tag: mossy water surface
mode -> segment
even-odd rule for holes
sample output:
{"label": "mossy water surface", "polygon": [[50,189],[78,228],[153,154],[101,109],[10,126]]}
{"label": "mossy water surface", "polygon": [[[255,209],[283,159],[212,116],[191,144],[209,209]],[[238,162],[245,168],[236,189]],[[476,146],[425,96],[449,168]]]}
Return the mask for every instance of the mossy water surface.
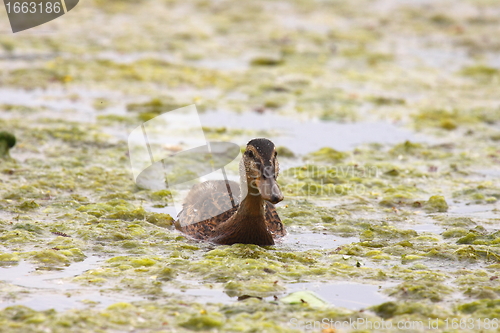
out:
{"label": "mossy water surface", "polygon": [[[387,331],[398,331],[396,323],[437,320],[440,328],[431,331],[450,331],[452,320],[471,320],[483,324],[498,318],[498,300],[500,167],[498,85],[498,42],[484,37],[498,31],[498,5],[487,1],[454,3],[451,14],[447,1],[429,5],[399,4],[387,11],[382,2],[314,3],[306,1],[282,2],[223,3],[162,1],[150,3],[143,2],[95,1],[76,6],[68,31],[49,24],[52,34],[1,35],[0,42],[3,54],[0,131],[8,131],[17,137],[7,159],[0,159],[0,272],[0,331],[126,331],[136,329],[167,331],[322,331],[306,324],[323,319],[394,323]],[[321,148],[296,147],[311,133],[296,126],[295,143],[280,149],[281,172],[279,181],[286,198],[277,210],[294,240],[264,248],[250,245],[215,246],[190,240],[172,229],[170,192],[139,189],[132,180],[126,141],[129,130],[165,111],[196,102],[201,112],[221,109],[263,117],[277,115],[303,121],[352,125],[383,121],[413,132],[412,138],[382,143],[376,130],[367,141],[348,148],[340,146],[335,132],[326,134]],[[295,285],[333,285],[347,282],[379,287],[387,302],[350,308],[287,300]],[[222,123],[204,128],[208,139],[230,140],[241,145],[256,135],[278,140],[291,133],[240,126],[229,127]],[[314,246],[300,241],[300,236],[316,237]],[[100,17],[108,24],[94,25],[93,18]],[[171,13],[189,13],[191,20]],[[18,280],[15,271],[31,278]]]}

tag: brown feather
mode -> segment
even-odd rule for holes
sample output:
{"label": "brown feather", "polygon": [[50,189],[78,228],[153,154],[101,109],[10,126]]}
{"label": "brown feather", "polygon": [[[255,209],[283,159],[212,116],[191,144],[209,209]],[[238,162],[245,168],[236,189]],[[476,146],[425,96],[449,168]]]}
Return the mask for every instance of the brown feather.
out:
{"label": "brown feather", "polygon": [[[218,180],[216,181],[209,181],[193,186],[187,196],[175,225],[177,229],[194,238],[220,244],[230,245],[236,243],[263,245],[274,245],[274,238],[279,238],[286,235],[286,231],[278,215],[275,207],[271,202],[264,200],[260,194],[247,185],[249,192],[240,204],[240,188],[236,182]],[[260,146],[253,150],[259,153],[264,153],[266,157],[271,156],[275,146],[268,139],[255,139],[248,144],[257,142]],[[248,168],[244,169],[248,174]],[[228,192],[228,185],[230,189],[230,194]]]}

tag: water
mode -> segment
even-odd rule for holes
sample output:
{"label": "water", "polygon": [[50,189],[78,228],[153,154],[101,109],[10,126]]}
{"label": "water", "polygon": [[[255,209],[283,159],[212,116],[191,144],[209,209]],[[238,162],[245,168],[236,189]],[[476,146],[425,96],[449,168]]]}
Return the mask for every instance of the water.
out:
{"label": "water", "polygon": [[41,288],[45,289],[50,288],[56,288],[60,290],[66,290],[80,288],[80,286],[66,281],[65,278],[73,277],[78,275],[85,271],[98,266],[105,259],[97,256],[90,256],[81,262],[74,263],[62,270],[49,271],[37,270],[36,266],[30,263],[21,260],[18,265],[9,267],[0,267],[0,278],[1,280],[18,286],[30,288]]}
{"label": "water", "polygon": [[128,302],[140,300],[144,298],[120,294],[105,295],[91,287],[83,287],[74,283],[68,282],[71,278],[79,275],[86,271],[95,267],[99,267],[100,263],[106,259],[95,256],[89,256],[84,261],[72,264],[68,267],[61,270],[54,270],[50,271],[38,270],[36,265],[23,261],[14,266],[8,267],[0,267],[0,287],[2,282],[10,284],[14,286],[12,290],[17,291],[0,298],[0,309],[15,305],[23,305],[38,311],[53,309],[60,311],[75,308],[82,308],[92,306],[106,307],[117,302]]}
{"label": "water", "polygon": [[406,224],[396,224],[395,226],[400,229],[410,229],[414,230],[418,233],[433,233],[438,235],[442,233],[445,229],[443,227],[436,223],[436,221],[430,217],[418,216],[417,220],[410,223]]}
{"label": "water", "polygon": [[[19,89],[10,89],[2,88],[0,91],[0,104],[7,104],[30,107],[38,109],[30,117],[38,119],[44,117],[44,118],[63,119],[82,122],[93,122],[95,119],[95,113],[93,107],[88,103],[84,103],[80,100],[72,100],[67,96],[72,93],[78,93],[79,97],[81,92],[77,91],[66,91],[62,89],[53,89],[49,91],[38,89],[31,91],[27,91]],[[4,112],[1,117],[10,117],[15,118],[23,116],[14,112]],[[86,92],[87,98],[97,97],[97,93]]]}
{"label": "water", "polygon": [[[318,295],[330,306],[341,307],[353,310],[358,310],[386,302],[392,299],[382,293],[382,286],[376,285],[350,282],[322,283],[317,282],[313,283],[297,283],[287,284],[287,288],[286,292],[278,292],[276,294],[277,300],[291,293],[306,290],[315,292]],[[169,292],[174,296],[178,295],[193,301],[204,303],[221,303],[226,304],[238,301],[238,297],[230,297],[222,289],[216,288],[199,287],[194,289],[187,289],[180,292],[178,289],[168,288],[163,290]],[[274,302],[276,298],[274,296],[262,298],[263,301]],[[384,284],[385,288],[389,284]],[[253,295],[246,295],[251,297]]]}
{"label": "water", "polygon": [[490,218],[498,218],[499,214],[500,202],[498,201],[491,204],[478,204],[458,203],[454,203],[450,205],[447,213],[451,215],[465,217]]}
{"label": "water", "polygon": [[[201,125],[209,127],[220,127],[222,118],[227,128],[263,131],[268,131],[275,133],[268,137],[278,146],[286,146],[296,154],[303,155],[324,147],[331,147],[340,151],[350,150],[359,145],[368,143],[395,144],[408,140],[418,142],[429,141],[429,138],[387,122],[364,122],[348,123],[326,122],[316,119],[299,119],[270,113],[262,114],[248,112],[241,114],[223,110],[213,110],[200,114]],[[88,122],[92,123],[97,122],[97,114],[92,103],[99,98],[119,100],[123,101],[106,110],[106,114],[127,114],[125,101],[132,100],[115,92],[106,92],[86,90],[72,90],[58,89],[25,91],[18,89],[11,89],[1,88],[0,93],[0,104],[6,104],[19,105],[37,108],[36,114],[29,116],[37,119],[44,117],[58,119],[70,119],[74,121]],[[118,132],[114,128],[109,128],[109,134],[114,136],[124,141],[127,137],[125,128]],[[2,114],[6,117],[21,117],[14,112]],[[247,137],[236,143],[241,145],[253,137]],[[185,138],[179,137],[177,142],[182,143]]]}
{"label": "water", "polygon": [[[395,144],[408,140],[416,142],[428,142],[428,138],[390,123],[382,122],[367,122],[347,123],[323,122],[317,119],[303,119],[287,117],[270,113],[261,114],[248,112],[241,114],[225,111],[209,111],[200,115],[201,125],[212,127],[220,127],[222,118],[227,128],[272,132],[271,140],[278,146],[286,146],[298,155],[304,155],[326,146],[342,151],[348,151],[359,145],[368,143]],[[144,300],[144,298],[120,293],[104,294],[94,287],[86,287],[70,282],[71,278],[100,265],[106,259],[90,255],[85,261],[74,263],[60,271],[41,271],[34,265],[26,262],[10,267],[0,267],[0,286],[7,285],[12,292],[0,298],[0,309],[14,305],[24,305],[36,310],[45,310],[53,308],[59,311],[75,308],[97,307],[102,308],[118,302],[131,302]],[[92,106],[93,99],[104,97],[103,93],[79,93],[81,100],[73,101],[68,97],[71,91],[46,91],[36,90],[31,92],[9,89],[0,89],[0,103],[23,105],[34,107],[45,107],[43,111],[37,112],[35,118],[48,116],[56,118],[66,118],[71,115],[72,120],[87,122],[95,122],[97,113]],[[286,284],[286,292],[277,293],[278,299],[290,293],[303,290],[313,291],[333,306],[357,310],[385,302],[391,299],[381,292],[381,287],[377,285],[349,282],[303,283]],[[289,228],[289,234],[275,247],[279,250],[300,251],[329,248],[334,249],[342,245],[359,242],[359,237],[340,237],[332,234],[316,233],[306,230]],[[195,284],[188,288],[180,290],[171,286],[163,289],[174,297],[204,303],[232,303],[237,301],[237,297],[231,297],[219,286],[209,287]],[[498,218],[499,202],[492,204],[484,205],[453,203],[446,214],[453,216],[466,216],[482,218]],[[420,233],[428,232],[440,235],[445,229],[428,218],[419,217],[417,221],[403,225],[397,225],[398,228],[412,229]],[[178,215],[174,206],[161,208],[147,207],[148,211],[170,214],[174,218]],[[483,178],[494,178],[500,175],[499,170],[491,169],[478,172]],[[440,262],[436,268],[443,270],[455,270],[457,263]],[[124,102],[106,112],[126,114]],[[283,168],[304,163],[298,158],[290,162],[282,161]],[[234,143],[243,144],[251,138],[241,137]],[[275,300],[272,296],[264,299],[268,303]],[[3,113],[11,117],[20,117],[14,113]],[[120,134],[120,139],[126,139],[126,131]],[[11,154],[17,159],[15,148]],[[214,68],[222,64],[213,63]]]}
{"label": "water", "polygon": [[29,293],[20,300],[0,300],[0,309],[16,305],[22,305],[38,311],[53,309],[60,311],[72,309],[78,309],[96,306],[100,308],[105,308],[118,302],[130,302],[143,300],[143,298],[114,293],[110,296],[104,295],[97,291],[89,289],[82,291],[75,291],[63,294],[59,293],[42,290],[34,290],[35,294]]}
{"label": "water", "polygon": [[159,213],[168,214],[175,219],[176,219],[178,213],[175,207],[174,206],[170,206],[158,208],[151,206],[146,206],[145,209],[150,212]]}
{"label": "water", "polygon": [[289,233],[279,245],[277,246],[289,248],[296,251],[304,251],[312,249],[321,249],[330,248],[335,249],[340,246],[352,243],[355,243],[360,241],[358,237],[340,237],[332,234],[314,233],[306,231],[302,232],[291,232],[288,230]]}
{"label": "water", "polygon": [[346,282],[344,283],[297,283],[288,285],[288,290],[292,292],[306,290],[313,291],[330,304],[337,307],[341,307],[353,310],[358,310],[386,302],[392,299],[381,292],[382,286],[366,284]]}
{"label": "water", "polygon": [[225,293],[222,289],[218,288],[209,288],[202,286],[191,289],[184,289],[180,290],[177,288],[164,288],[163,290],[169,293],[174,297],[180,297],[184,299],[201,303],[219,303],[228,304],[233,302],[238,299],[235,297],[231,297]]}
{"label": "water", "polygon": [[[315,233],[308,230],[304,230],[300,228],[287,228],[288,234],[280,241],[278,241],[277,246],[291,249],[292,250],[298,250],[303,251],[313,249],[336,248],[343,245],[360,241],[358,237],[340,237],[335,235],[324,233]],[[159,208],[149,206],[144,208],[151,212],[168,214],[175,219],[177,215],[176,207],[170,206]]]}
{"label": "water", "polygon": [[[14,296],[5,296],[0,299],[0,309],[15,305],[23,305],[38,311],[53,309],[60,311],[75,308],[79,309],[89,307],[103,308],[118,302],[132,302],[144,300],[143,297],[133,296],[121,293],[104,294],[91,287],[85,287],[66,281],[70,278],[80,274],[87,270],[99,265],[105,259],[92,256],[82,262],[73,264],[61,271],[39,271],[35,265],[27,262],[21,261],[18,265],[10,267],[0,267],[0,280],[16,287],[10,289],[15,291]],[[287,285],[287,291],[276,293],[278,299],[290,293],[303,290],[313,291],[331,305],[356,310],[382,303],[391,299],[381,293],[381,287],[373,284],[350,283],[296,283]],[[218,286],[211,288],[195,283],[187,288],[164,287],[164,291],[168,293],[173,297],[180,297],[184,299],[201,303],[222,303],[226,304],[238,301],[238,297],[231,297]],[[274,301],[274,297],[265,297],[264,301]],[[306,235],[305,240],[311,239]]]}
{"label": "water", "polygon": [[422,223],[424,224],[420,224],[409,226],[408,228],[414,230],[419,233],[426,232],[438,234],[441,234],[444,230],[444,228],[440,226],[433,223]]}
{"label": "water", "polygon": [[245,113],[241,114],[225,111],[213,111],[200,114],[200,119],[203,126],[220,127],[221,123],[220,119],[224,119],[224,126],[230,128],[277,132],[277,135],[268,137],[278,146],[284,146],[290,149],[296,154],[303,155],[324,147],[330,147],[342,151],[350,150],[359,145],[369,143],[392,144],[400,143],[407,140],[417,142],[428,141],[428,139],[411,131],[386,122],[366,122],[346,123],[326,122],[316,119],[299,119],[272,114]]}

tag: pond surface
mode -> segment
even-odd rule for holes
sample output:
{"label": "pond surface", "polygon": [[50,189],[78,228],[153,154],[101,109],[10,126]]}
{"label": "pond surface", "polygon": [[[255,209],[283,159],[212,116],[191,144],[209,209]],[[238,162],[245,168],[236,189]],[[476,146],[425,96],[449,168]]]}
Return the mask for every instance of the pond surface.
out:
{"label": "pond surface", "polygon": [[217,127],[221,125],[220,119],[224,119],[224,125],[229,128],[268,131],[275,134],[271,138],[277,146],[284,146],[293,150],[295,154],[304,155],[324,147],[327,141],[328,146],[341,151],[350,150],[359,145],[368,143],[391,144],[407,141],[428,142],[432,140],[428,137],[386,122],[365,122],[343,123],[307,118],[301,120],[270,113],[261,114],[248,112],[240,114],[226,111],[211,111],[200,114],[201,125]]}
{"label": "pond surface", "polygon": [[[363,318],[376,322],[405,322],[498,319],[499,287],[500,156],[499,43],[493,36],[500,36],[500,7],[496,1],[272,1],[136,1],[105,0],[82,3],[65,18],[19,34],[0,34],[0,130],[14,133],[18,144],[0,159],[0,327],[13,332],[74,330],[78,332],[111,331],[143,331],[298,332],[289,323],[294,318],[302,322],[326,318],[341,320]],[[279,181],[286,198],[276,206],[289,234],[272,248],[248,245],[218,246],[190,240],[171,227],[178,211],[163,178],[151,179],[159,188],[148,189],[137,186],[132,178],[127,141],[131,130],[163,113],[191,104],[197,105],[204,132],[201,141],[230,141],[242,147],[253,137],[267,137],[281,148]],[[161,127],[160,132],[173,141],[160,147],[167,155],[185,148],[195,133],[177,136]],[[326,306],[286,300],[310,292],[323,300]],[[238,157],[226,170],[231,179],[238,180]],[[8,31],[6,13],[0,13],[0,30]],[[442,326],[434,332],[450,331]]]}
{"label": "pond surface", "polygon": [[[92,288],[83,288],[78,284],[68,282],[72,278],[90,269],[97,267],[104,259],[96,256],[90,257],[79,263],[73,264],[69,267],[51,271],[40,270],[36,265],[22,261],[16,265],[0,267],[0,274],[3,282],[18,287],[24,287],[18,293],[0,300],[0,309],[15,305],[23,305],[39,311],[51,309],[62,311],[73,308],[83,308],[90,307],[105,308],[117,302],[131,302],[143,300],[145,298],[125,294],[117,295],[113,293],[97,292]],[[330,304],[334,306],[357,310],[381,303],[391,299],[380,293],[382,287],[357,283],[315,283],[296,283],[288,285],[286,293],[291,293],[304,290],[313,291]],[[180,289],[168,287],[162,289],[173,297],[180,296],[188,300],[205,303],[231,303],[237,301],[236,296],[230,296],[224,291],[218,288],[196,287],[196,281],[181,281],[184,283],[188,283],[190,287]],[[302,249],[319,247],[310,245],[306,243],[302,244]],[[353,238],[344,239],[337,237],[340,243],[357,239]],[[317,238],[305,235],[305,239],[310,241]],[[274,297],[266,297],[266,301],[271,301]],[[300,235],[292,235],[291,239],[298,238]],[[277,296],[282,296],[286,292],[280,292]],[[285,240],[284,245],[291,242]]]}
{"label": "pond surface", "polygon": [[74,308],[81,308],[98,306],[104,308],[119,301],[126,302],[137,301],[143,298],[125,295],[107,295],[92,288],[83,288],[78,284],[70,282],[73,277],[77,276],[90,269],[98,267],[104,260],[104,258],[95,256],[89,256],[83,261],[72,264],[68,267],[48,271],[41,267],[31,263],[23,261],[14,266],[6,266],[0,267],[0,277],[3,282],[18,287],[23,287],[15,293],[0,299],[0,308],[4,308],[15,305],[23,305],[39,311],[51,309],[62,311]]}
{"label": "pond surface", "polygon": [[357,283],[294,283],[296,284],[291,284],[289,289],[293,292],[306,290],[315,292],[317,294],[326,301],[332,305],[353,310],[359,310],[367,308],[374,305],[383,303],[391,300],[391,298],[381,293],[382,286]]}

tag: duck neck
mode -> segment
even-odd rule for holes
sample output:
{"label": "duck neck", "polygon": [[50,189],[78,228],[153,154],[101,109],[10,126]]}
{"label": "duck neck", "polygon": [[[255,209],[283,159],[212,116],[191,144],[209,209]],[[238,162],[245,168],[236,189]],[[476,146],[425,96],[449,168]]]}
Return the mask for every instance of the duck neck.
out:
{"label": "duck neck", "polygon": [[218,235],[212,239],[215,243],[229,245],[236,243],[253,244],[264,246],[267,245],[274,245],[274,241],[270,232],[268,231],[265,219],[265,214],[264,201],[257,188],[251,187],[252,182],[248,179],[248,191],[246,196],[241,203],[236,213],[227,222],[220,225]]}
{"label": "duck neck", "polygon": [[238,213],[248,216],[261,216],[264,223],[264,217],[265,213],[264,208],[264,201],[258,189],[252,179],[247,179],[246,183],[247,185],[247,195],[242,201],[238,210]]}

